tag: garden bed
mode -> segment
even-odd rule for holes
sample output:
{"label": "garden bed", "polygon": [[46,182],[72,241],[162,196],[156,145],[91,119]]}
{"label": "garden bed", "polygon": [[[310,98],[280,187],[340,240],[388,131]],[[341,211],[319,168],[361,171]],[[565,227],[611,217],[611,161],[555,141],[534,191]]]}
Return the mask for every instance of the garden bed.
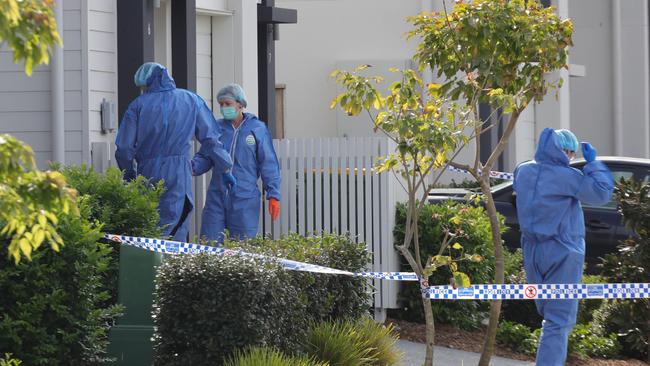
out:
{"label": "garden bed", "polygon": [[[480,353],[484,339],[484,330],[469,331],[463,330],[447,324],[436,324],[436,336],[435,345],[471,352]],[[422,343],[425,343],[425,325],[402,320],[388,319],[385,324],[393,323],[401,339]],[[566,366],[645,366],[649,364],[642,361],[633,359],[625,360],[609,360],[589,358],[585,359],[569,358]],[[513,351],[506,347],[501,346],[497,344],[495,355],[501,357],[525,361],[534,361],[534,357]]]}

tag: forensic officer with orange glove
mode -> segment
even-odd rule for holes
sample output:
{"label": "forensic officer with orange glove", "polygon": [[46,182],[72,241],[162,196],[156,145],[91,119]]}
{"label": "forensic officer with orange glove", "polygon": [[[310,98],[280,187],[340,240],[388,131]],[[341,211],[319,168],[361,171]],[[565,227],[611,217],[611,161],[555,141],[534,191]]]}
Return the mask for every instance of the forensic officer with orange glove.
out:
{"label": "forensic officer with orange glove", "polygon": [[[266,125],[253,114],[244,112],[247,102],[243,89],[238,84],[229,84],[218,91],[217,98],[223,118],[216,122],[224,148],[229,151],[233,162],[232,169],[224,173],[213,172],[202,216],[201,237],[219,243],[223,242],[226,228],[231,238],[240,240],[253,237],[257,235],[260,207],[260,193],[256,181],[261,177],[267,200],[269,213],[273,221],[277,219],[280,209],[280,175],[277,157],[272,144],[272,138]],[[212,167],[212,161],[200,151],[192,160],[193,175],[202,175]]]}

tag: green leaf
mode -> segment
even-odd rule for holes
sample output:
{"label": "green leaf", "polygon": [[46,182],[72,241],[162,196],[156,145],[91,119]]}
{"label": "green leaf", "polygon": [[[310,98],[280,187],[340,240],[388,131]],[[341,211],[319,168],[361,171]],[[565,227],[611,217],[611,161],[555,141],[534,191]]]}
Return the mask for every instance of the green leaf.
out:
{"label": "green leaf", "polygon": [[470,278],[464,273],[462,272],[454,272],[453,275],[453,286],[456,288],[466,288],[471,286]]}

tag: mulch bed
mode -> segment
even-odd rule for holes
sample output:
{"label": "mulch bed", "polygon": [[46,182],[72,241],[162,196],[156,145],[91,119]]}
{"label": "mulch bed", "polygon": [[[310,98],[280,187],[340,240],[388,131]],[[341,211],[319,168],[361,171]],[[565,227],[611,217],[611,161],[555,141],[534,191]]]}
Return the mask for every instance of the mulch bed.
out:
{"label": "mulch bed", "polygon": [[[460,329],[447,324],[436,324],[436,333],[435,344],[439,346],[471,352],[480,353],[483,343],[485,330],[468,331]],[[425,325],[402,320],[388,319],[386,323],[392,323],[402,339],[421,343],[425,343]],[[567,362],[567,366],[646,366],[650,365],[642,361],[633,359],[627,360],[580,359],[574,358],[570,358]],[[534,361],[534,357],[513,351],[507,347],[496,344],[495,356],[524,361]]]}

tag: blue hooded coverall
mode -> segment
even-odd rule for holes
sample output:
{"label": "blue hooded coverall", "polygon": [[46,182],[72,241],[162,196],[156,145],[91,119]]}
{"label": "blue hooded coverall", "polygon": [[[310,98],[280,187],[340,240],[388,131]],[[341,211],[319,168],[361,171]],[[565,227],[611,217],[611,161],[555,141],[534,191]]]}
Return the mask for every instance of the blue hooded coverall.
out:
{"label": "blue hooded coverall", "polygon": [[[581,202],[597,205],[606,203],[610,200],[613,190],[613,179],[609,170],[603,163],[595,160],[585,165],[582,172],[569,166],[569,159],[559,145],[555,131],[549,127],[542,132],[534,160],[520,164],[514,174],[514,189],[517,195],[516,201],[518,217],[522,233],[521,240],[523,251],[525,272],[529,283],[552,284],[581,283],[585,251],[585,227]],[[544,318],[542,333],[538,349],[536,364],[540,366],[564,365],[567,354],[568,336],[576,321],[578,300],[535,300],[539,314]]]}
{"label": "blue hooded coverall", "polygon": [[154,184],[164,179],[165,190],[159,201],[160,224],[163,229],[163,235],[172,236],[174,240],[187,240],[189,220],[187,219],[194,206],[192,193],[191,154],[191,140],[194,135],[201,143],[200,153],[220,170],[225,171],[232,166],[231,158],[219,140],[219,133],[212,113],[205,103],[198,95],[183,89],[177,89],[173,80],[164,67],[156,67],[147,80],[147,87],[144,93],[131,102],[121,122],[116,139],[117,148],[115,154],[119,168],[125,171],[125,179],[130,180],[139,174],[149,179]]}
{"label": "blue hooded coverall", "polygon": [[[222,178],[222,174],[213,174],[207,194],[205,207],[202,216],[201,237],[221,243],[224,239],[224,230],[228,229],[230,237],[237,239],[251,238],[257,235],[260,207],[260,192],[257,185],[257,180],[261,176],[267,199],[274,198],[280,201],[280,175],[278,161],[272,142],[271,136],[266,125],[255,116],[249,113],[244,113],[242,122],[236,130],[230,121],[223,119],[216,121],[221,134],[221,140],[225,148],[229,151],[233,161],[232,173],[236,179],[237,183],[231,190],[227,189]],[[199,151],[195,156],[193,160],[195,175],[200,175],[208,171],[211,166],[211,161],[205,157],[203,153]]]}

